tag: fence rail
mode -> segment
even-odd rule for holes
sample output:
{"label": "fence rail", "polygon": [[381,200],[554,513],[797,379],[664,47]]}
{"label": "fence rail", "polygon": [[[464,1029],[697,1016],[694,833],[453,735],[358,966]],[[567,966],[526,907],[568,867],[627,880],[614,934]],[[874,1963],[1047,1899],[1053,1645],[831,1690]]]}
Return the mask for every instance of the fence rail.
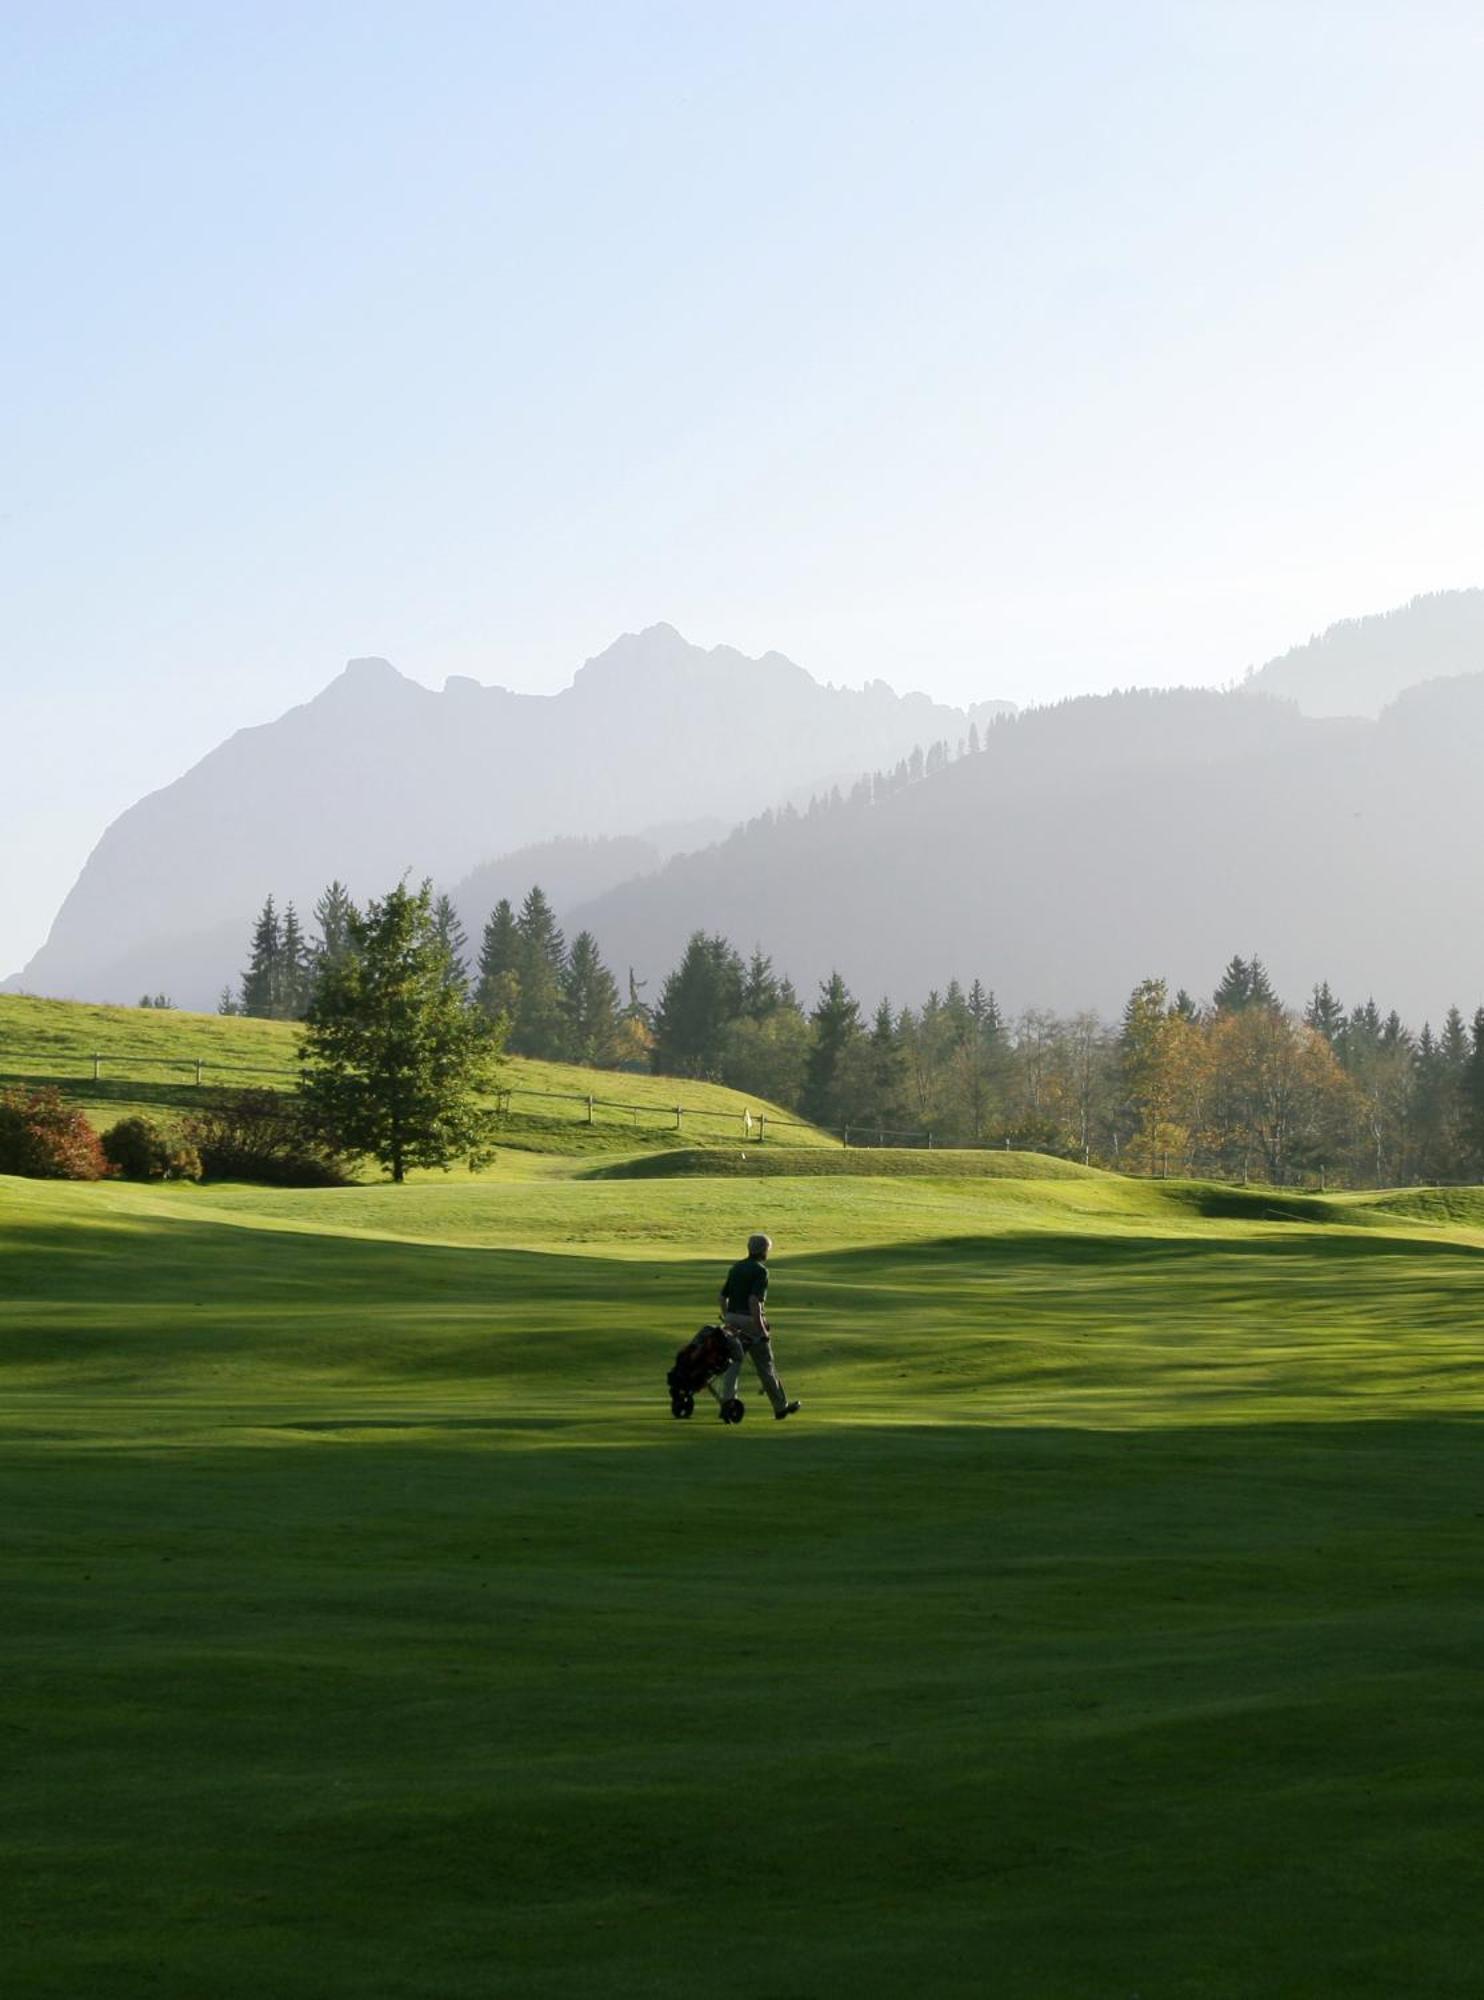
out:
{"label": "fence rail", "polygon": [[[642,1120],[673,1130],[720,1128],[762,1144],[785,1133],[820,1133],[849,1147],[899,1146],[904,1148],[986,1150],[981,1141],[941,1139],[929,1128],[888,1128],[871,1121],[856,1121],[841,1127],[825,1127],[746,1107],[738,1114],[683,1101],[638,1103],[606,1098],[593,1093],[549,1091],[517,1084],[498,1086],[495,1092],[497,1115],[516,1116],[515,1100],[571,1104],[582,1108],[575,1122],[596,1125],[598,1112],[619,1114],[638,1126]],[[95,1051],[81,1058],[92,1066],[90,1079],[53,1074],[43,1078],[32,1073],[28,1080],[68,1084],[77,1081],[126,1083],[146,1080],[137,1071],[183,1073],[185,1083],[203,1088],[230,1088],[244,1078],[266,1078],[284,1088],[290,1074],[282,1067],[271,1068],[212,1057],[164,1058]],[[26,1074],[0,1071],[0,1080],[24,1083]]]}
{"label": "fence rail", "polygon": [[[672,1130],[719,1128],[760,1144],[783,1133],[816,1133],[824,1128],[746,1106],[739,1113],[683,1101],[638,1103],[611,1099],[593,1093],[551,1091],[515,1084],[497,1086],[494,1095],[497,1116],[517,1116],[516,1100],[580,1106],[578,1115],[565,1121],[596,1125],[598,1112],[619,1114],[638,1126],[643,1121]],[[8,1084],[149,1083],[139,1071],[181,1073],[185,1087],[229,1089],[245,1078],[270,1078],[270,1087],[287,1088],[291,1075],[282,1067],[270,1068],[209,1057],[162,1058],[94,1051],[81,1059],[91,1066],[90,1074],[68,1075],[55,1070],[49,1073],[0,1071],[0,1083]]]}

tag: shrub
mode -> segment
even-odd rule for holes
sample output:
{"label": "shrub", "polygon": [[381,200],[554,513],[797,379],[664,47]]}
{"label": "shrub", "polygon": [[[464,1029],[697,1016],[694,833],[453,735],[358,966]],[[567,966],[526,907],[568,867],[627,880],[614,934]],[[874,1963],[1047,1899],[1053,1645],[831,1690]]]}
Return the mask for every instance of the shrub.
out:
{"label": "shrub", "polygon": [[184,1135],[198,1154],[204,1180],[242,1180],[267,1185],[293,1187],[320,1187],[346,1185],[349,1179],[345,1161],[310,1128],[297,1101],[273,1091],[251,1090],[236,1094],[187,1120]]}
{"label": "shrub", "polygon": [[98,1180],[110,1171],[98,1137],[79,1108],[69,1104],[54,1087],[0,1091],[0,1172],[41,1179]]}
{"label": "shrub", "polygon": [[119,1121],[104,1134],[101,1142],[105,1157],[117,1173],[129,1180],[200,1179],[202,1170],[199,1152],[190,1141],[163,1130],[146,1117],[134,1116]]}

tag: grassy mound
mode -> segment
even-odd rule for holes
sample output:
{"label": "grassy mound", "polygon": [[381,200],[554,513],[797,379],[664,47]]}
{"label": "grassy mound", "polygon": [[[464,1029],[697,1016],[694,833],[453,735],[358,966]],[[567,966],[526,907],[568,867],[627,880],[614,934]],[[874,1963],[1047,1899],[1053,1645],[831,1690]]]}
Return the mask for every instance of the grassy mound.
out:
{"label": "grassy mound", "polygon": [[1484,1228],[1484,1187],[1460,1187],[1456,1188],[1425,1188],[1391,1191],[1357,1197],[1354,1205],[1379,1216],[1392,1216],[1408,1220],[1469,1228]]}
{"label": "grassy mound", "polygon": [[685,1147],[594,1169],[593,1178],[660,1178],[722,1175],[748,1179],[807,1175],[951,1179],[997,1179],[1060,1181],[1107,1178],[1096,1170],[1050,1156],[1010,1151],[955,1149],[772,1149],[768,1144],[733,1148]]}
{"label": "grassy mound", "polygon": [[615,1996],[937,1994],[1244,2000],[1253,1993],[1473,1995],[1484,1938],[1475,1864],[1484,1562],[1478,1515],[1480,1247],[1471,1233],[1372,1214],[1365,1228],[1203,1211],[1155,1182],[791,1175],[757,1191],[781,1246],[773,1275],[779,1361],[800,1418],[771,1424],[753,1383],[742,1428],[668,1419],[662,1375],[760,1204],[731,1179],[515,1179],[301,1192],[0,1182],[0,1576],[8,1799],[6,1989],[44,2000],[208,1993],[214,2000]]}
{"label": "grassy mound", "polygon": [[[99,1129],[133,1114],[167,1118],[206,1106],[224,1091],[294,1088],[296,1077],[296,1024],[0,995],[0,1085],[50,1083],[79,1105]],[[838,1143],[781,1108],[720,1085],[510,1057],[502,1067],[509,1101],[499,1143],[527,1152],[573,1155],[693,1145],[698,1134],[719,1150],[748,1143],[765,1118],[770,1146],[828,1148]]]}

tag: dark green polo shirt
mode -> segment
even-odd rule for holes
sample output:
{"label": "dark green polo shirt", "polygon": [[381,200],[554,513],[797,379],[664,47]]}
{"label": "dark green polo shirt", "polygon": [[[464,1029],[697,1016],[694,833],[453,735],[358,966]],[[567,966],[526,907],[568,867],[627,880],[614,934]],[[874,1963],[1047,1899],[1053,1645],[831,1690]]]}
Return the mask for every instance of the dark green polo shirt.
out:
{"label": "dark green polo shirt", "polygon": [[766,1265],[758,1259],[748,1257],[733,1264],[728,1271],[723,1290],[726,1310],[742,1314],[750,1313],[752,1297],[765,1299],[768,1287],[768,1273]]}

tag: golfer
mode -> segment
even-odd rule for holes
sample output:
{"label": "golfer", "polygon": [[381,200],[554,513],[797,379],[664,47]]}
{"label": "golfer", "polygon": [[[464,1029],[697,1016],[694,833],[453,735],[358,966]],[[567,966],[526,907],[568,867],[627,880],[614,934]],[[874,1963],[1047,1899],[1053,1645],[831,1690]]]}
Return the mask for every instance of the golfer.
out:
{"label": "golfer", "polygon": [[799,1400],[788,1400],[777,1373],[771,1345],[770,1331],[763,1309],[768,1287],[767,1259],[772,1246],[768,1236],[758,1233],[748,1239],[747,1256],[730,1267],[720,1293],[720,1310],[731,1360],[721,1382],[720,1396],[723,1406],[735,1398],[744,1358],[750,1354],[777,1421],[784,1419],[800,1409]]}

